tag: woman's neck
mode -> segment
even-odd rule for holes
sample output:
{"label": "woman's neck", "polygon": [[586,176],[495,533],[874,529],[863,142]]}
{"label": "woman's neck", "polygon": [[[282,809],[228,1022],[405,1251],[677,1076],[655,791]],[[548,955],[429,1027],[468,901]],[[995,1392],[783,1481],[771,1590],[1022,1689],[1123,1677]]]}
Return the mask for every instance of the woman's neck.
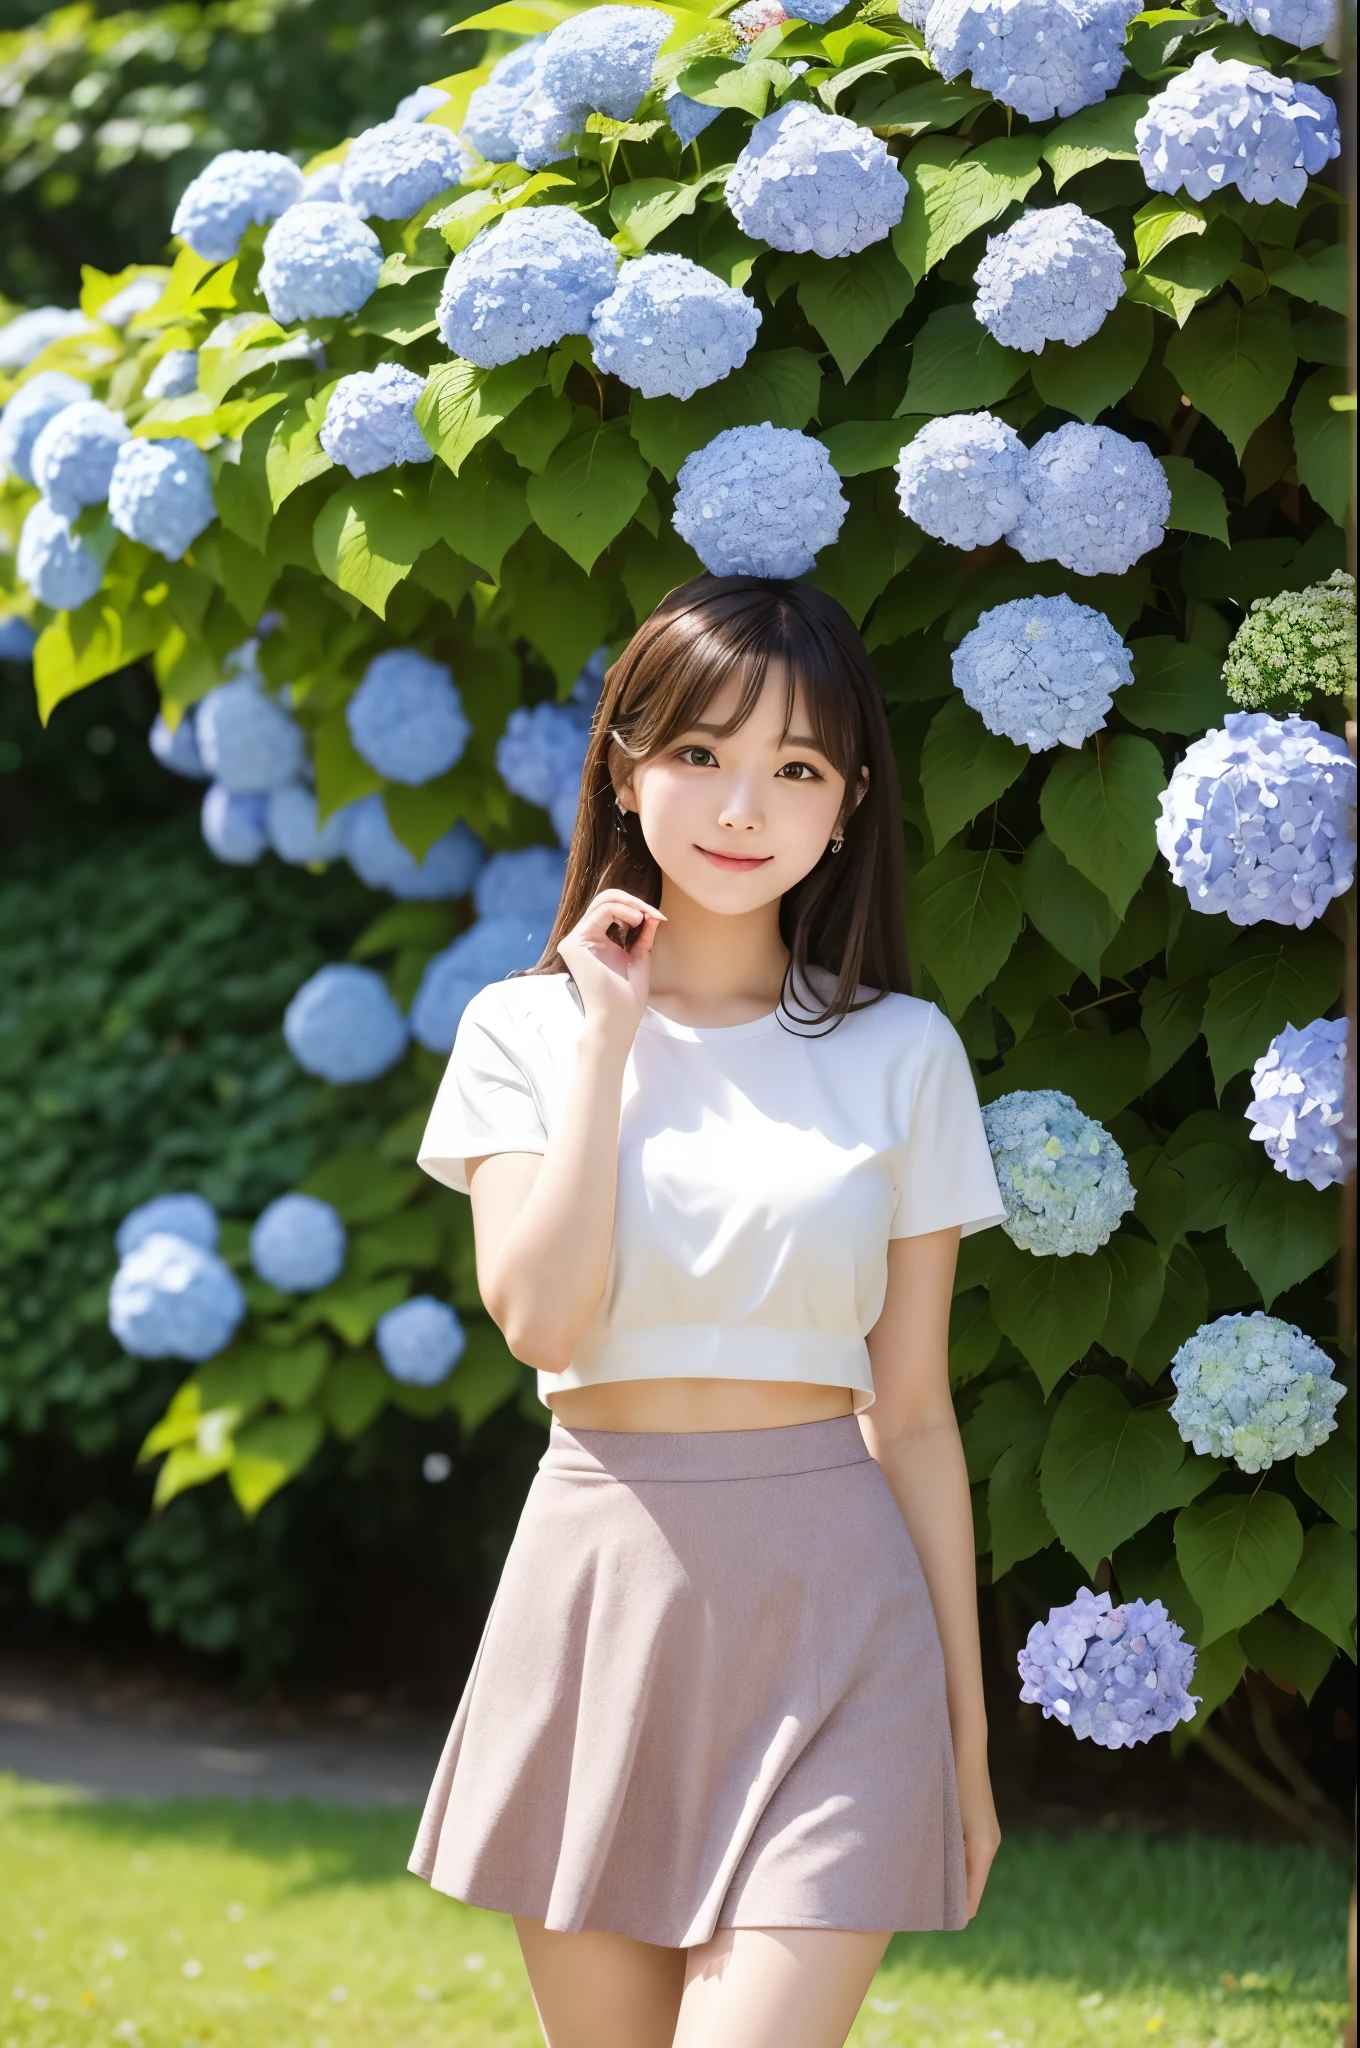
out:
{"label": "woman's neck", "polygon": [[674,1021],[699,1027],[745,1023],[773,1011],[780,1000],[790,953],[780,936],[778,900],[742,916],[720,915],[709,910],[664,879],[660,906],[667,921],[659,927],[652,955],[651,1003]]}

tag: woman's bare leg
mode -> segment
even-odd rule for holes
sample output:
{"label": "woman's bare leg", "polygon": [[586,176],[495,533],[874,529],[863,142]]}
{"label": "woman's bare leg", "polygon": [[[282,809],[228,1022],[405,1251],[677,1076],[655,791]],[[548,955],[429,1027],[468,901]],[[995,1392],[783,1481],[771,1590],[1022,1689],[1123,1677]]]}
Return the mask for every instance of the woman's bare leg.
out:
{"label": "woman's bare leg", "polygon": [[689,1951],[679,2019],[673,2038],[673,2048],[842,2048],[891,1936],[887,1934],[815,1929],[777,1928],[722,1930],[705,1945]]}
{"label": "woman's bare leg", "polygon": [[568,1934],[548,1931],[538,1921],[516,1918],[515,1924],[547,2048],[671,2048],[685,1979],[686,1952],[595,1930]]}

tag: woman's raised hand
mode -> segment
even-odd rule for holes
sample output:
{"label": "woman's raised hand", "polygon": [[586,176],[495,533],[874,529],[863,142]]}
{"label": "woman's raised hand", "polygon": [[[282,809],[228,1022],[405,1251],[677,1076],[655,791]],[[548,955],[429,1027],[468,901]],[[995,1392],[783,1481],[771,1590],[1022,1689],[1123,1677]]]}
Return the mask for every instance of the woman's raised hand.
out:
{"label": "woman's raised hand", "polygon": [[[575,980],[587,1018],[597,1018],[635,1028],[648,1003],[651,953],[659,923],[665,921],[659,909],[620,889],[607,889],[597,894],[573,930],[559,944],[559,952]],[[609,935],[611,926],[637,930],[632,946],[624,947]]]}

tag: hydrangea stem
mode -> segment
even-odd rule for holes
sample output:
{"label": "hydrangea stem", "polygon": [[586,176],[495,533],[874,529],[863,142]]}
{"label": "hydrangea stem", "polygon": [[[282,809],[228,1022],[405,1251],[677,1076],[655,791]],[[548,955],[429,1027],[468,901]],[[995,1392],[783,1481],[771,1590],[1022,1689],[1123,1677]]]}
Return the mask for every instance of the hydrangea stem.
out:
{"label": "hydrangea stem", "polygon": [[1350,1854],[1348,1835],[1314,1813],[1304,1802],[1269,1778],[1249,1762],[1212,1726],[1206,1725],[1194,1738],[1201,1751],[1254,1798],[1308,1839],[1335,1852]]}

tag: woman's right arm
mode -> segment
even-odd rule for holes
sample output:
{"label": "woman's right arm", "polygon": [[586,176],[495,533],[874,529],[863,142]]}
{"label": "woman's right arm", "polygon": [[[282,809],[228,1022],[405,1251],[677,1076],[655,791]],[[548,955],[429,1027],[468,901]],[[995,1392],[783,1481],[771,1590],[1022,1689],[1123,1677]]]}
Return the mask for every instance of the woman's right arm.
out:
{"label": "woman's right arm", "polygon": [[[662,914],[633,896],[612,889],[597,897],[559,950],[577,986],[585,1011],[559,1113],[543,1154],[505,1153],[468,1161],[479,1287],[485,1307],[502,1331],[513,1355],[538,1371],[564,1371],[604,1292],[613,1234],[621,1096],[626,1062],[648,995],[650,949]],[[631,949],[622,948],[608,937],[610,926],[641,927]]]}

